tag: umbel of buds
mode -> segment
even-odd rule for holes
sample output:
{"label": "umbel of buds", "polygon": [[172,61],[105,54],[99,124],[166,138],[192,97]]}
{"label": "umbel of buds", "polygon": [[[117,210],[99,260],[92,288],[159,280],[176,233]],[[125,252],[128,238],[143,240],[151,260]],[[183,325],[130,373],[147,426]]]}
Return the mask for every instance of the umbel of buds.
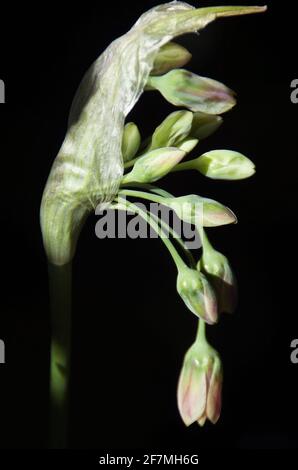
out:
{"label": "umbel of buds", "polygon": [[179,412],[186,426],[188,426],[195,422],[203,426],[207,418],[214,424],[218,421],[221,410],[221,392],[223,375],[221,361],[217,352],[204,340],[197,339],[187,352],[185,356],[183,366],[179,378],[177,395]]}
{"label": "umbel of buds", "polygon": [[[155,7],[143,14],[128,32],[112,42],[91,66],[82,80],[71,107],[66,135],[53,165],[42,196],[40,219],[44,245],[49,264],[52,328],[50,381],[51,387],[51,447],[66,447],[70,375],[71,327],[71,263],[75,254],[77,241],[87,216],[97,207],[104,208],[115,203],[115,210],[128,210],[133,203],[124,204],[122,196],[138,197],[157,202],[173,209],[181,220],[195,225],[199,232],[204,227],[214,227],[236,222],[236,217],[230,209],[215,200],[194,195],[175,197],[161,189],[149,185],[172,171],[195,168],[205,176],[220,179],[240,179],[253,175],[254,165],[241,154],[224,150],[205,153],[195,161],[181,161],[194,148],[221,125],[223,119],[219,115],[231,109],[236,103],[234,94],[225,84],[176,67],[182,67],[190,60],[191,54],[183,47],[170,41],[181,34],[199,31],[217,18],[261,12],[267,7],[239,6],[196,8],[183,2],[175,1]],[[196,343],[187,354],[179,382],[178,395],[179,410],[187,426],[196,420],[202,425],[207,418],[216,423],[220,412],[220,390],[222,378],[220,360],[214,349],[204,340],[205,322],[213,325],[218,319],[218,310],[232,310],[231,301],[225,288],[234,284],[226,259],[220,254],[203,245],[203,256],[196,270],[196,261],[179,237],[174,241],[179,244],[188,262],[187,266],[169,238],[163,238],[178,268],[177,289],[185,304],[200,320],[200,327]],[[170,114],[154,132],[152,137],[142,142],[138,126],[131,122],[125,124],[125,119],[145,90],[158,90],[171,104],[187,108]],[[149,222],[159,234],[167,224],[157,216],[149,213]],[[139,191],[130,190],[135,185]]]}

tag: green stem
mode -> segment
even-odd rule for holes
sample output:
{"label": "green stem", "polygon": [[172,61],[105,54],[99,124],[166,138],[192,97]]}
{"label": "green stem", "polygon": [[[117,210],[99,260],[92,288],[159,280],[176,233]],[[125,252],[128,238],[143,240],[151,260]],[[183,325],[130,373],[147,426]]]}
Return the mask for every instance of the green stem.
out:
{"label": "green stem", "polygon": [[196,340],[198,343],[205,343],[207,342],[206,335],[206,326],[205,322],[201,319],[200,318],[198,325],[197,335]]}
{"label": "green stem", "polygon": [[195,162],[196,164],[196,159],[192,159],[194,160],[191,160],[177,164],[174,168],[172,168],[171,172],[174,172],[188,170],[192,170],[196,169]]}
{"label": "green stem", "polygon": [[71,273],[72,267],[70,262],[68,264],[60,266],[49,264],[49,276],[52,332],[51,345],[50,374],[50,448],[66,448],[68,439],[69,391],[70,365],[71,331]]}
{"label": "green stem", "polygon": [[197,227],[201,240],[202,244],[203,252],[214,251],[214,250],[207,236],[206,232],[202,226],[198,226],[200,227]]}
{"label": "green stem", "polygon": [[157,196],[153,194],[144,192],[142,191],[137,191],[126,189],[121,189],[118,194],[121,195],[129,196],[138,198],[138,197],[154,202],[160,203],[162,204],[163,203],[163,199],[161,196]]}
{"label": "green stem", "polygon": [[192,254],[187,248],[185,244],[172,227],[171,227],[165,222],[157,216],[155,214],[151,214],[151,217],[156,221],[160,223],[161,227],[168,231],[179,244],[189,261],[190,265],[194,268],[196,267],[196,263]]}
{"label": "green stem", "polygon": [[[174,230],[167,224],[162,220],[155,216],[154,218],[158,220],[164,228],[166,225],[166,229],[170,231],[168,232],[176,239],[183,249],[192,267],[196,266],[196,264],[192,254],[191,253],[185,246],[184,242],[179,238]],[[165,198],[170,197],[168,198],[173,198],[174,196],[170,193],[157,187],[153,186],[149,184],[140,184],[137,186],[145,188],[154,192],[158,195],[160,201],[154,200],[161,203],[163,202],[161,198],[159,197]],[[137,191],[136,193],[139,195],[142,194],[146,194],[151,196],[151,194]],[[145,199],[153,200],[154,199],[151,199],[149,197]],[[119,193],[121,193],[126,190],[123,190]],[[136,195],[133,196],[136,197]],[[144,196],[139,196],[142,197]]]}
{"label": "green stem", "polygon": [[184,262],[171,242],[166,236],[165,232],[162,230],[149,214],[134,204],[130,203],[125,200],[120,199],[119,203],[120,202],[126,206],[126,210],[131,210],[136,213],[140,215],[146,222],[150,224],[153,229],[154,229],[168,249],[175,263],[178,270],[185,266]]}
{"label": "green stem", "polygon": [[159,90],[159,82],[162,80],[161,77],[149,75],[149,76],[146,83],[146,90],[148,91]]}
{"label": "green stem", "polygon": [[136,157],[135,158],[124,163],[124,168],[125,170],[133,166],[135,162],[139,159],[141,155],[140,155]]}
{"label": "green stem", "polygon": [[127,183],[123,184],[126,188],[122,188],[122,183],[121,184],[121,190],[125,189],[133,188],[137,188],[144,189],[151,192],[163,197],[168,198],[174,198],[175,196],[167,191],[149,183],[141,183],[133,182],[131,183]]}

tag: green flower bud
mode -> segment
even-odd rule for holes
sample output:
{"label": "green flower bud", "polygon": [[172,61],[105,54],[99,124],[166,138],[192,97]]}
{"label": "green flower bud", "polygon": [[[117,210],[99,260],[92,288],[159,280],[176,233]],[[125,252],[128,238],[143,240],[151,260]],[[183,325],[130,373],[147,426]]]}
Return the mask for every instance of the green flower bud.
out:
{"label": "green flower bud", "polygon": [[131,172],[127,174],[123,177],[122,182],[124,184],[132,182],[145,183],[151,183],[156,181],[166,175],[186,154],[185,152],[174,147],[167,147],[153,150],[145,154],[136,161]]}
{"label": "green flower bud", "polygon": [[132,122],[130,122],[125,125],[123,132],[122,141],[122,152],[123,162],[126,162],[134,158],[140,146],[141,138],[139,130],[137,126]]}
{"label": "green flower bud", "polygon": [[199,141],[198,139],[192,138],[186,138],[186,139],[179,144],[178,143],[178,147],[181,151],[182,150],[187,153],[189,153],[195,148]]}
{"label": "green flower bud", "polygon": [[193,117],[193,113],[189,111],[180,110],[172,113],[156,128],[152,136],[151,142],[149,148],[151,150],[164,147],[174,147],[179,145],[177,144],[187,138],[191,130]]}
{"label": "green flower bud", "polygon": [[185,64],[189,62],[192,56],[190,52],[182,46],[174,42],[170,42],[161,47],[154,61],[153,71],[151,71],[151,75],[160,75],[165,73],[172,69],[184,66]]}
{"label": "green flower bud", "polygon": [[176,198],[164,198],[162,202],[167,206],[172,208],[175,211],[179,218],[186,222],[199,226],[210,227],[224,225],[232,223],[236,223],[237,220],[235,215],[229,208],[214,200],[194,195],[189,195]]}
{"label": "green flower bud", "polygon": [[227,258],[221,253],[213,249],[210,244],[207,250],[205,243],[202,257],[198,263],[198,269],[201,269],[209,278],[216,292],[218,302],[219,312],[233,313],[235,309],[237,301],[237,283],[229,262]]}
{"label": "green flower bud", "polygon": [[169,102],[177,106],[184,106],[193,111],[199,111],[211,114],[221,114],[231,109],[236,103],[233,92],[224,85],[217,81],[208,78],[202,77],[183,69],[177,69],[171,71],[164,75],[159,77],[149,77],[148,83],[150,87],[158,90],[165,98]]}
{"label": "green flower bud", "polygon": [[190,134],[193,137],[201,140],[207,137],[215,132],[221,125],[223,121],[222,117],[215,115],[208,114],[200,112],[194,112],[193,117],[192,128]]}
{"label": "green flower bud", "polygon": [[183,366],[179,378],[177,394],[179,411],[184,423],[188,426],[197,421],[202,426],[208,418],[214,425],[219,418],[221,410],[221,394],[223,375],[221,361],[219,355],[216,350],[207,343],[195,342],[187,352],[185,356]]}
{"label": "green flower bud", "polygon": [[185,265],[179,269],[177,280],[177,290],[182,299],[189,310],[209,324],[214,324],[217,320],[217,303],[215,293],[212,287],[205,276],[200,272],[194,269],[189,268]]}
{"label": "green flower bud", "polygon": [[236,180],[244,179],[252,176],[255,172],[255,166],[252,161],[240,153],[228,150],[213,150],[202,155],[194,161],[194,167],[203,174],[208,177],[213,179]]}

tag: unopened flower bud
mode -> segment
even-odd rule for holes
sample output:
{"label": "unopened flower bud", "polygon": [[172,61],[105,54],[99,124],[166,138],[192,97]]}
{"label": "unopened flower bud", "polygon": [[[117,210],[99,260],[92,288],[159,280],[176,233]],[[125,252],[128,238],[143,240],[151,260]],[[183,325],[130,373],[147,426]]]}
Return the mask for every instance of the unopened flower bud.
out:
{"label": "unopened flower bud", "polygon": [[153,70],[149,73],[152,75],[160,75],[165,73],[172,69],[184,66],[187,62],[188,63],[192,56],[190,52],[182,46],[174,42],[170,42],[161,47],[154,61]]}
{"label": "unopened flower bud", "polygon": [[214,200],[201,197],[197,195],[188,195],[175,198],[164,198],[162,203],[174,210],[180,219],[188,223],[206,227],[219,226],[238,222],[237,221],[235,214],[228,208],[222,204]]}
{"label": "unopened flower bud", "polygon": [[184,266],[179,269],[177,280],[177,291],[190,311],[207,323],[212,324],[217,321],[217,303],[215,293],[212,287],[205,276],[202,273],[195,269],[188,268],[187,266]]}
{"label": "unopened flower bud", "polygon": [[122,179],[123,184],[134,182],[143,183],[151,183],[156,181],[166,175],[187,153],[174,147],[166,147],[164,148],[156,149],[148,152],[138,159],[136,161],[131,172],[125,175]]}
{"label": "unopened flower bud", "polygon": [[236,180],[244,179],[252,176],[255,172],[255,166],[252,161],[240,153],[228,150],[216,150],[207,152],[194,160],[194,167],[206,176],[213,179]]}
{"label": "unopened flower bud", "polygon": [[208,248],[204,242],[203,246],[204,248],[202,257],[198,263],[198,269],[201,269],[208,277],[215,290],[217,297],[219,313],[224,312],[229,313],[233,313],[235,309],[237,301],[237,285],[235,277],[228,260],[223,254],[213,249],[208,241]]}
{"label": "unopened flower bud", "polygon": [[189,111],[184,110],[180,110],[172,113],[156,128],[152,136],[151,142],[149,148],[149,150],[165,147],[175,147],[179,145],[177,144],[187,138],[191,130],[193,117],[193,113]]}
{"label": "unopened flower bud", "polygon": [[197,421],[202,426],[208,418],[214,425],[219,418],[221,410],[221,397],[222,381],[223,377],[221,361],[217,352],[207,343],[195,342],[186,353],[178,384],[178,390],[177,394],[179,411],[184,423],[188,426]]}
{"label": "unopened flower bud", "polygon": [[175,69],[162,76],[156,77],[150,77],[148,83],[151,88],[155,88],[164,96],[167,101],[177,106],[184,106],[192,111],[199,111],[210,114],[221,114],[231,109],[236,103],[233,93],[229,88],[217,81],[207,78],[199,76],[183,69]]}
{"label": "unopened flower bud", "polygon": [[198,144],[199,140],[194,138],[187,138],[177,145],[180,150],[182,150],[186,152],[186,153],[190,153],[196,146]]}
{"label": "unopened flower bud", "polygon": [[198,112],[194,112],[193,117],[192,128],[190,134],[193,137],[201,140],[207,137],[215,132],[221,125],[223,121],[222,117],[220,116]]}
{"label": "unopened flower bud", "polygon": [[122,141],[122,152],[123,162],[126,162],[134,158],[140,146],[141,140],[140,133],[137,126],[132,122],[130,122],[125,125],[123,132]]}

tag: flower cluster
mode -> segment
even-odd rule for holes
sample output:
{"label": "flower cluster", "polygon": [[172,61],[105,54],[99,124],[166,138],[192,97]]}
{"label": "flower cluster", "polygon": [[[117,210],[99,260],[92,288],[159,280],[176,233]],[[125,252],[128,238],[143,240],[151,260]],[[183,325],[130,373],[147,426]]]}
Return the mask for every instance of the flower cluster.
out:
{"label": "flower cluster", "polygon": [[[70,111],[66,136],[53,164],[41,201],[40,219],[44,245],[50,267],[52,307],[52,344],[64,342],[59,350],[53,346],[51,356],[51,392],[54,420],[62,442],[66,427],[66,410],[62,416],[55,416],[57,403],[66,409],[68,389],[68,377],[63,370],[69,370],[69,344],[68,337],[71,299],[70,286],[71,261],[75,253],[78,237],[87,217],[97,205],[104,207],[109,203],[117,210],[134,211],[144,218],[159,234],[172,233],[174,241],[180,245],[179,254],[171,239],[161,236],[177,267],[177,291],[185,305],[198,319],[199,327],[195,342],[186,355],[179,382],[178,393],[178,405],[183,420],[188,425],[195,421],[204,424],[206,418],[215,423],[220,413],[222,372],[219,356],[205,339],[205,323],[211,325],[218,321],[220,312],[234,312],[236,300],[236,282],[227,258],[214,249],[207,237],[206,228],[235,223],[236,217],[232,210],[216,200],[193,194],[177,197],[152,184],[171,172],[194,170],[209,178],[223,180],[239,180],[254,175],[254,165],[247,157],[236,151],[216,149],[188,160],[188,155],[196,149],[200,142],[217,130],[222,123],[222,115],[236,105],[235,95],[227,86],[215,80],[197,75],[183,68],[191,58],[191,54],[182,46],[172,41],[175,37],[202,29],[217,18],[265,11],[267,7],[249,6],[226,6],[195,8],[185,2],[173,1],[156,7],[144,13],[128,32],[112,42],[90,67],[79,86]],[[170,103],[182,109],[172,113],[156,128],[151,137],[143,139],[136,124],[124,121],[144,90],[159,93]],[[202,239],[202,254],[198,261],[164,220],[129,201],[130,197],[150,200],[168,207],[184,222],[193,224]]]}
{"label": "flower cluster", "polygon": [[188,425],[196,421],[202,426],[208,418],[213,424],[218,420],[221,408],[222,365],[218,354],[207,342],[205,332],[205,323],[211,325],[218,321],[220,313],[225,312],[231,313],[235,310],[237,295],[236,281],[228,259],[224,255],[213,248],[206,234],[205,227],[215,227],[238,222],[235,215],[228,207],[218,201],[193,194],[177,197],[152,184],[171,172],[194,170],[209,178],[221,180],[239,180],[252,176],[256,169],[251,160],[237,151],[221,149],[206,152],[193,159],[187,159],[189,153],[193,152],[201,140],[209,136],[219,128],[223,121],[220,115],[229,110],[236,104],[234,93],[226,86],[218,82],[175,67],[185,65],[192,55],[180,45],[170,42],[160,50],[155,61],[153,70],[147,81],[146,90],[158,90],[170,103],[183,108],[168,115],[155,130],[150,138],[142,139],[136,123],[129,122],[124,126],[122,148],[125,172],[113,208],[120,210],[129,210],[139,214],[158,231],[159,235],[164,235],[165,222],[152,215],[149,211],[140,210],[137,205],[127,201],[127,197],[141,198],[157,202],[173,210],[181,220],[194,225],[200,236],[202,244],[202,254],[197,263],[180,239],[179,242],[187,256],[189,263],[185,262],[169,239],[162,238],[169,250],[177,267],[177,291],[187,308],[198,317],[199,325],[195,342],[186,354],[179,380],[178,391],[178,407],[184,423]]}

